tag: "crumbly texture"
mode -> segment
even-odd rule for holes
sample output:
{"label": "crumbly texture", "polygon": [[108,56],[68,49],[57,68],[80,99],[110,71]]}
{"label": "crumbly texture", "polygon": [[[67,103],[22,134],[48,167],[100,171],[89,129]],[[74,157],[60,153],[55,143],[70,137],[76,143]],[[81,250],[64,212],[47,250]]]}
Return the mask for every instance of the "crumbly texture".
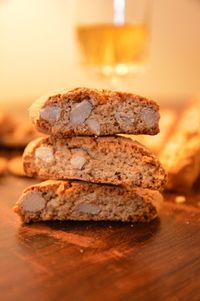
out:
{"label": "crumbly texture", "polygon": [[164,186],[166,182],[166,174],[158,159],[148,150],[139,143],[123,137],[80,137],[68,138],[61,140],[52,140],[52,137],[47,137],[35,141],[29,144],[24,153],[23,160],[25,173],[29,176],[35,176],[44,179],[76,179],[96,183],[109,183],[117,185],[121,184],[152,189],[157,189],[161,190]]}
{"label": "crumbly texture", "polygon": [[22,177],[26,176],[24,171],[23,166],[22,157],[20,156],[16,156],[9,160],[8,165],[8,172],[13,175],[16,176]]}
{"label": "crumbly texture", "polygon": [[180,192],[186,192],[192,189],[195,182],[200,174],[200,98],[196,98],[198,99],[193,100],[190,105],[186,108],[181,117],[174,132],[168,141],[160,155],[160,159],[166,169],[168,173],[168,180],[167,189],[174,190]]}
{"label": "crumbly texture", "polygon": [[100,90],[85,88],[77,88],[70,91],[64,89],[42,97],[33,104],[30,109],[30,116],[36,128],[40,131],[50,135],[63,138],[73,136],[100,136],[113,135],[122,133],[129,134],[145,134],[154,135],[159,132],[159,128],[158,124],[159,120],[159,106],[153,101],[143,97],[129,93],[121,92],[117,92],[106,90]]}
{"label": "crumbly texture", "polygon": [[15,206],[14,211],[20,215],[22,221],[25,223],[41,221],[58,220],[106,220],[132,222],[148,222],[157,217],[160,208],[162,204],[162,197],[160,192],[143,189],[133,188],[129,190],[124,187],[108,185],[104,185],[81,182],[55,181],[48,181],[29,187],[24,191]]}
{"label": "crumbly texture", "polygon": [[7,170],[7,159],[3,158],[5,157],[0,157],[0,175],[3,175]]}

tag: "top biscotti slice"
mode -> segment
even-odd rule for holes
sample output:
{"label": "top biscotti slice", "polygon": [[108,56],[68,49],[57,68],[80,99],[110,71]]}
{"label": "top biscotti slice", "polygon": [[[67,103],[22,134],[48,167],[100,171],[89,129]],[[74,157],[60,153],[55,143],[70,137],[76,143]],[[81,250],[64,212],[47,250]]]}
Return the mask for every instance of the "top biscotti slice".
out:
{"label": "top biscotti slice", "polygon": [[77,88],[70,91],[62,90],[40,98],[30,107],[30,116],[34,124],[38,130],[47,134],[58,137],[81,136],[98,136],[113,135],[122,133],[127,134],[145,134],[154,135],[159,132],[159,128],[158,124],[159,120],[159,106],[153,101],[140,96],[129,93],[116,92],[105,90],[100,90],[85,88]]}
{"label": "top biscotti slice", "polygon": [[28,176],[36,176],[42,179],[76,179],[96,183],[108,183],[117,185],[121,184],[152,189],[162,189],[166,181],[166,174],[158,159],[148,150],[139,143],[123,137],[77,137],[55,140],[51,137],[43,138],[34,141],[27,146],[23,156],[24,170]]}

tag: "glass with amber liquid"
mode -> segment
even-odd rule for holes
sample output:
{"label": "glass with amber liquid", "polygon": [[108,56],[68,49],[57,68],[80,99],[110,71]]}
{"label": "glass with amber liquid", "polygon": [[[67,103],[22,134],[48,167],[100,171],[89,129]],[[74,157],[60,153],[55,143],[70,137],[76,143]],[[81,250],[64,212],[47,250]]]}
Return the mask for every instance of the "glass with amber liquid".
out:
{"label": "glass with amber liquid", "polygon": [[84,14],[84,18],[79,17],[78,23],[76,27],[76,36],[81,49],[83,64],[89,69],[100,75],[107,77],[120,77],[141,72],[144,68],[147,56],[147,50],[149,35],[148,25],[149,5],[149,0],[139,0],[108,0],[94,1],[83,0],[78,3],[80,9],[82,8],[82,15],[87,11],[86,16]]}

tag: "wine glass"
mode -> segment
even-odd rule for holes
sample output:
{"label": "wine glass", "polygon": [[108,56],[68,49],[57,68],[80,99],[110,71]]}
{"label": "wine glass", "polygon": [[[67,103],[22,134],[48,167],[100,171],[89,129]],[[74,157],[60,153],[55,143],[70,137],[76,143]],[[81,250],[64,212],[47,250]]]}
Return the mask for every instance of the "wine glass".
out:
{"label": "wine glass", "polygon": [[77,10],[76,33],[77,40],[81,51],[82,62],[86,69],[101,77],[109,79],[109,80],[113,86],[118,80],[131,75],[132,76],[144,71],[147,55],[147,51],[149,36],[149,24],[150,0],[77,0]]}

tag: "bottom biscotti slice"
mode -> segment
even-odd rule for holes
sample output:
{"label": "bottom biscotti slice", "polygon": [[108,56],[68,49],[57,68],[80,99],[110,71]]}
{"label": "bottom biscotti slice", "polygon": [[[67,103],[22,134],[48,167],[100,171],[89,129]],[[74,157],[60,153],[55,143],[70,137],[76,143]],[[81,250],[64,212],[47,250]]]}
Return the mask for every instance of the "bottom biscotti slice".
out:
{"label": "bottom biscotti slice", "polygon": [[162,202],[162,196],[159,192],[146,189],[133,188],[131,190],[121,186],[106,185],[83,182],[56,181],[50,180],[30,187],[24,190],[14,209],[21,217],[22,221],[26,223],[33,221],[64,220],[94,220],[131,221],[133,222],[138,221],[147,222],[157,217],[158,211]]}
{"label": "bottom biscotti slice", "polygon": [[76,137],[53,141],[51,137],[47,137],[35,141],[29,144],[25,151],[23,158],[25,172],[29,176],[36,176],[42,179],[75,180],[81,180],[96,183],[106,183],[118,185],[122,184],[131,185],[154,190],[158,190],[162,189],[166,181],[166,174],[158,159],[152,153],[139,143],[123,137]]}

